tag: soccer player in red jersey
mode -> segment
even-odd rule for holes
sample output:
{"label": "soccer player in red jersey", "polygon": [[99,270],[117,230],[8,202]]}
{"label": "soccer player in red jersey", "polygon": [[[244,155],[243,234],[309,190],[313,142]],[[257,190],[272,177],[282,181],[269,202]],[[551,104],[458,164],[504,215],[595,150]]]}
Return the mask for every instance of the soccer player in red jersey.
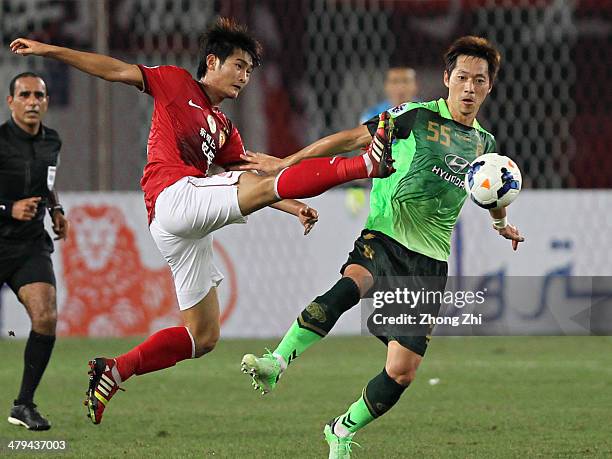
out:
{"label": "soccer player in red jersey", "polygon": [[15,54],[44,56],[61,61],[93,76],[134,86],[154,97],[154,109],[148,144],[148,160],[141,183],[148,213],[150,231],[157,246],[171,268],[184,326],[167,328],[159,331],[125,354],[115,358],[96,358],[90,361],[90,380],[86,402],[89,416],[95,424],[100,424],[104,410],[111,398],[128,378],[173,366],[180,361],[201,356],[213,350],[219,338],[219,307],[216,289],[223,277],[212,261],[212,232],[228,224],[245,222],[248,214],[268,206],[296,215],[308,231],[317,220],[317,212],[292,199],[316,196],[334,186],[351,180],[372,177],[386,177],[393,172],[390,150],[392,127],[387,117],[383,116],[373,142],[363,155],[352,158],[322,158],[310,159],[285,169],[275,176],[261,176],[248,172],[231,172],[211,175],[211,164],[225,168],[240,162],[245,151],[239,132],[217,106],[225,99],[236,99],[249,81],[252,70],[260,64],[261,47],[245,28],[228,19],[220,18],[202,37],[197,79],[193,79],[187,70],[173,66],[150,67],[129,64],[110,57],[46,44],[22,38],[13,41],[9,46]]}

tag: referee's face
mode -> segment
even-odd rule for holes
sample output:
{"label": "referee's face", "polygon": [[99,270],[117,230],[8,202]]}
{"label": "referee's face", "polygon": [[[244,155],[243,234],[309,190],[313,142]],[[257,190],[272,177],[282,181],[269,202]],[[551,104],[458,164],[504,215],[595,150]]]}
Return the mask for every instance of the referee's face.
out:
{"label": "referee's face", "polygon": [[45,84],[40,78],[34,77],[21,77],[15,83],[15,87],[14,94],[7,97],[7,101],[11,111],[14,120],[18,126],[27,131],[34,134],[38,131],[41,122],[48,108],[48,99]]}

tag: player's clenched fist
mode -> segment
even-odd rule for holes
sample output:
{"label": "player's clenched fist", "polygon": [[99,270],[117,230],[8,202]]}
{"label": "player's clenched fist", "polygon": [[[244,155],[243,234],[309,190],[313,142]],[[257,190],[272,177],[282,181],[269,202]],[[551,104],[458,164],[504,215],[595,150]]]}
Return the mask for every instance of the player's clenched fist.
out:
{"label": "player's clenched fist", "polygon": [[56,210],[52,215],[53,226],[53,230],[56,235],[55,240],[66,240],[68,236],[70,228],[69,222],[61,212]]}
{"label": "player's clenched fist", "polygon": [[36,214],[39,203],[41,199],[40,197],[33,197],[14,202],[12,208],[12,217],[17,220],[24,221],[29,221],[33,219]]}
{"label": "player's clenched fist", "polygon": [[18,38],[10,44],[10,48],[13,53],[23,55],[32,55],[45,56],[52,46],[32,40],[22,38]]}

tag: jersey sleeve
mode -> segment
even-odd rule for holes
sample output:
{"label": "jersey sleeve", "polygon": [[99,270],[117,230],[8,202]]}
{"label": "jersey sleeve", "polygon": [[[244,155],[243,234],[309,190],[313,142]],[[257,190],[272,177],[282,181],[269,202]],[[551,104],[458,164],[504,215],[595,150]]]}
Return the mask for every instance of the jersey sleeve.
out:
{"label": "jersey sleeve", "polygon": [[173,100],[183,87],[185,80],[191,81],[191,75],[184,69],[174,66],[158,66],[150,67],[138,64],[142,74],[144,85],[144,92],[150,95],[161,102],[167,102]]}
{"label": "jersey sleeve", "polygon": [[[415,122],[417,112],[420,105],[416,103],[404,103],[387,111],[394,120],[396,131],[396,137],[400,139],[405,139],[409,137]],[[364,124],[373,136],[378,126],[379,119],[379,115],[376,115],[368,120]]]}

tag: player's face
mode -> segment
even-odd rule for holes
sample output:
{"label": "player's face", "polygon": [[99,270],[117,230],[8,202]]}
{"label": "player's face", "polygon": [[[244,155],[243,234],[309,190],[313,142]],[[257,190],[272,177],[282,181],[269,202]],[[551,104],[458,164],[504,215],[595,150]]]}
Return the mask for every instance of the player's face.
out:
{"label": "player's face", "polygon": [[223,98],[229,98],[233,99],[237,98],[242,89],[248,84],[253,67],[252,59],[249,53],[243,50],[235,49],[233,53],[229,56],[221,66],[218,58],[213,70],[207,71],[207,80]]}
{"label": "player's face", "polygon": [[471,117],[475,117],[481,105],[491,90],[491,85],[488,72],[488,65],[485,59],[464,55],[460,55],[457,59],[456,65],[449,76],[445,70],[444,77],[444,82],[449,90],[448,102],[451,107],[451,112],[455,111],[464,116]]}
{"label": "player's face", "polygon": [[405,102],[413,101],[415,98],[417,90],[416,75],[414,70],[409,68],[401,68],[392,68],[388,70],[385,83],[385,92],[390,102],[395,106]]}
{"label": "player's face", "polygon": [[37,129],[48,108],[48,100],[46,88],[44,83],[40,78],[32,77],[24,77],[19,79],[15,82],[14,95],[7,97],[7,101],[15,121],[19,126],[25,129]]}

